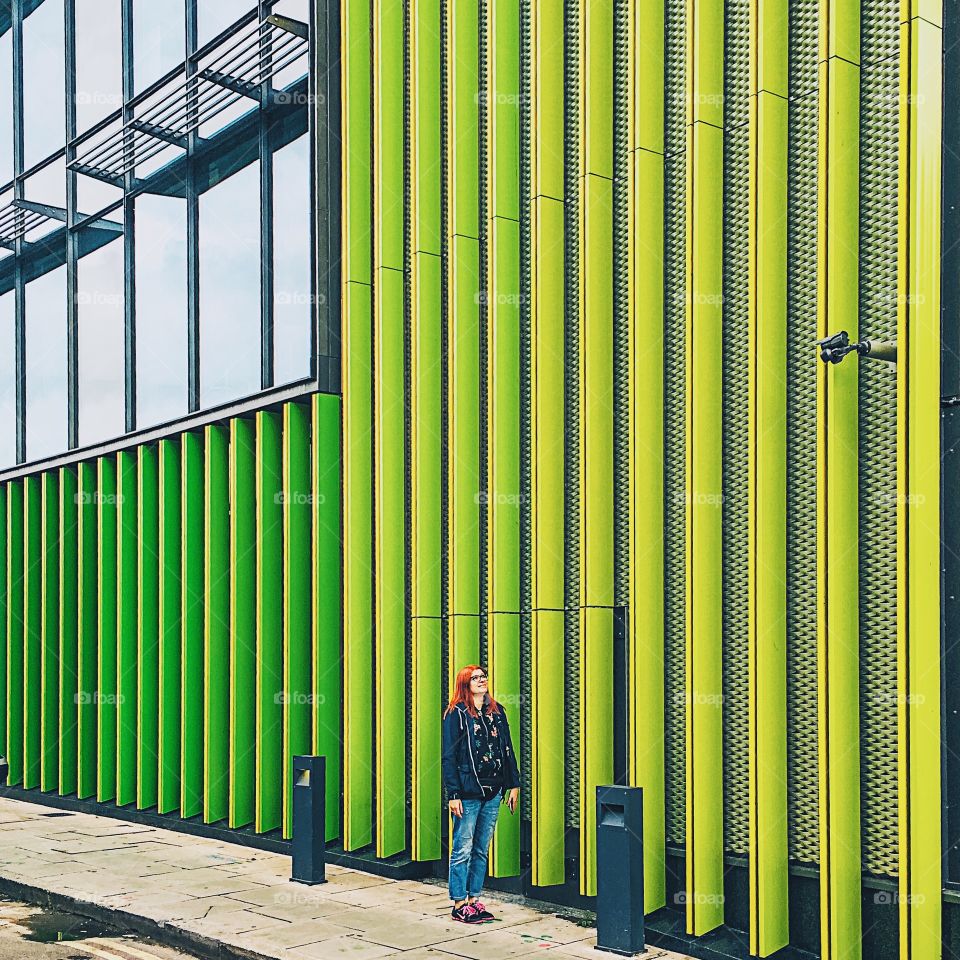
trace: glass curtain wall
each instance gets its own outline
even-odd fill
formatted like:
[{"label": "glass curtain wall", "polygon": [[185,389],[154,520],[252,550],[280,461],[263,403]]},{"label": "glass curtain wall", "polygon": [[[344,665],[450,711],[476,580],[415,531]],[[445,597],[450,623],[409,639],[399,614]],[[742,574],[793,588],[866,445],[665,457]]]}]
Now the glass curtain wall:
[{"label": "glass curtain wall", "polygon": [[[305,30],[285,30],[265,20],[273,11],[307,24],[308,3],[281,0],[0,0],[0,470],[121,437],[127,432],[174,422],[190,414],[243,400],[284,384],[312,382],[315,332],[311,231],[311,157],[307,103],[308,43]],[[23,51],[19,75],[14,66],[14,50]]]}]

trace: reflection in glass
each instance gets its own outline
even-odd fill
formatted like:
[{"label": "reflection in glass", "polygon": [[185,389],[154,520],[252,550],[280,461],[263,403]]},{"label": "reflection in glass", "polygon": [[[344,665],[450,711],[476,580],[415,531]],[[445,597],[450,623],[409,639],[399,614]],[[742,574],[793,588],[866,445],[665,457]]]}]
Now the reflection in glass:
[{"label": "reflection in glass", "polygon": [[311,276],[309,172],[309,139],[305,134],[275,153],[273,158],[274,264],[274,320],[275,382],[279,384],[309,376],[312,314],[310,298]]},{"label": "reflection in glass", "polygon": [[84,445],[120,436],[125,430],[124,351],[124,274],[123,243],[122,236],[79,260],[77,264],[79,428],[79,443]]},{"label": "reflection in glass", "polygon": [[67,362],[66,319],[66,267],[60,267],[25,285],[26,454],[29,461],[64,452],[67,448]]},{"label": "reflection in glass", "polygon": [[261,385],[260,356],[260,213],[259,162],[255,162],[200,196],[199,254],[200,260],[200,369],[201,407],[210,407],[257,392]]},{"label": "reflection in glass", "polygon": [[121,23],[121,4],[112,0],[106,4],[101,0],[75,0],[76,70],[76,122],[79,135],[122,106]]},{"label": "reflection in glass", "polygon": [[12,105],[13,96],[12,89],[12,30],[7,30],[0,38],[0,184],[5,184],[13,178],[13,128]]},{"label": "reflection in glass", "polygon": [[64,146],[66,140],[65,119],[64,42],[64,17],[63,0],[45,0],[25,20],[23,26],[23,75],[25,168],[29,168]]},{"label": "reflection in glass", "polygon": [[14,465],[16,461],[16,402],[14,293],[10,292],[0,297],[0,469]]},{"label": "reflection in glass", "polygon": [[219,34],[245,13],[257,5],[250,0],[204,0],[197,5],[198,31],[198,49]]},{"label": "reflection in glass", "polygon": [[136,93],[149,86],[183,61],[185,54],[185,25],[183,0],[133,0],[134,42],[134,88]]},{"label": "reflection in glass", "polygon": [[185,415],[188,411],[186,289],[186,205],[182,199],[144,194],[136,199],[135,251],[137,368],[137,427],[153,425]]}]

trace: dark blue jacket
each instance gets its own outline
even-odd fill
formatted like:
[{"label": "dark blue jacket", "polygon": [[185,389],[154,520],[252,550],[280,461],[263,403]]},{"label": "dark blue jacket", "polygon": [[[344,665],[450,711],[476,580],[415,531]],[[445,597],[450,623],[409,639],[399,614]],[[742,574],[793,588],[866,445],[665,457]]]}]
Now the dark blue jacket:
[{"label": "dark blue jacket", "polygon": [[[443,718],[442,737],[442,775],[448,800],[457,799],[483,799],[483,792],[477,773],[477,759],[481,747],[473,733],[473,720],[464,704],[458,704]],[[502,708],[493,717],[500,738],[504,761],[502,796],[509,790],[520,786],[520,779],[516,756],[512,743],[506,715]]]}]

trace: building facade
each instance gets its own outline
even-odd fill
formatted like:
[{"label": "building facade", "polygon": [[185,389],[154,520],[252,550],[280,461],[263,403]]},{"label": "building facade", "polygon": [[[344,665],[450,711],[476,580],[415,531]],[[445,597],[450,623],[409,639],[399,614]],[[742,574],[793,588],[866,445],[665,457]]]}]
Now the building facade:
[{"label": "building facade", "polygon": [[[3,531],[1,727],[12,787],[283,838],[291,836],[291,757],[312,751],[327,756],[327,838],[355,856],[443,868],[448,833],[439,766],[441,713],[457,668],[482,662],[519,738],[524,789],[518,817],[502,816],[493,845],[493,882],[542,900],[589,905],[597,887],[595,787],[620,781],[644,788],[644,901],[653,933],[756,955],[922,959],[959,955],[960,826],[949,801],[960,789],[956,632],[960,539],[948,497],[960,479],[953,405],[960,392],[957,237],[956,11],[952,5],[871,0],[270,0],[9,0],[0,4],[0,524]],[[837,334],[897,342],[896,365],[857,355],[822,363],[815,341]]]}]

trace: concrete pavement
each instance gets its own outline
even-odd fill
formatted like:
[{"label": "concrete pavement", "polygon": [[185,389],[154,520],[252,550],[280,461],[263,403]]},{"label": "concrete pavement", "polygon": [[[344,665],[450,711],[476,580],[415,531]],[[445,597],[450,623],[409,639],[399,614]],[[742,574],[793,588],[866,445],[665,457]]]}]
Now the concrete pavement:
[{"label": "concrete pavement", "polygon": [[[327,867],[328,883],[312,887],[291,883],[289,857],[237,845],[82,813],[66,813],[35,804],[0,797],[0,891],[31,902],[48,902],[114,922],[202,956],[289,960],[376,960],[401,957],[405,960],[478,960],[491,956],[504,960],[547,951],[557,960],[610,956],[594,949],[596,929],[492,895],[483,898],[498,920],[475,928],[451,921],[446,886],[418,881],[395,881],[331,865]],[[681,960],[681,955],[652,948],[643,956]]]}]

